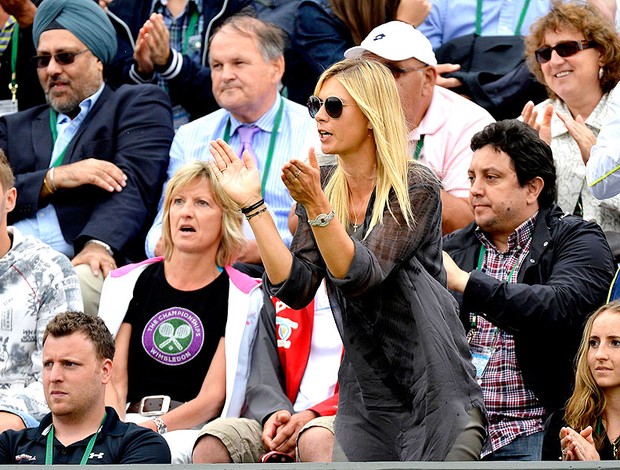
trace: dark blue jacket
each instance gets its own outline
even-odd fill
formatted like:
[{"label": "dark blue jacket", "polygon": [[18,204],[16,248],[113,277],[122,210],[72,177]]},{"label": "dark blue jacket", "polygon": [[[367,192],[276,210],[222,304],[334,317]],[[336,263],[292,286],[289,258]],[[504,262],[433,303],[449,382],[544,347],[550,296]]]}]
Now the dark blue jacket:
[{"label": "dark blue jacket", "polygon": [[[120,192],[111,193],[93,185],[84,185],[76,188],[57,191],[49,200],[54,205],[64,237],[78,252],[88,239],[97,239],[111,245],[119,264],[144,259],[144,237],[155,215],[169,160],[169,151],[173,136],[172,120],[169,99],[163,90],[153,85],[122,86],[116,91],[105,88],[67,148],[63,165],[90,158],[106,160],[116,164],[127,176],[127,186]],[[43,105],[18,113],[0,117],[0,147],[5,153],[16,177],[17,199],[16,207],[9,215],[9,224],[32,216],[49,201],[41,202],[39,196],[50,162],[53,146],[50,127],[49,106]]]},{"label": "dark blue jacket", "polygon": [[320,74],[330,66],[344,58],[344,52],[350,47],[354,46],[353,40],[347,27],[332,11],[327,0],[302,0],[298,8],[292,40],[290,57],[287,57],[287,65],[285,75],[283,80],[288,90],[288,98],[305,105],[308,97],[313,91]]}]

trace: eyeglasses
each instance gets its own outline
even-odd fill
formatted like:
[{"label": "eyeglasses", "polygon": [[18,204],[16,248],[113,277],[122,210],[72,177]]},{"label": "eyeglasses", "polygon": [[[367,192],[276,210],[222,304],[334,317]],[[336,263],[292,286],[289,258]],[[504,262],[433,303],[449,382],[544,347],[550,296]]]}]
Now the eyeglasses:
[{"label": "eyeglasses", "polygon": [[542,64],[546,63],[551,60],[552,52],[555,50],[558,55],[563,58],[572,56],[582,50],[592,48],[596,46],[596,42],[592,41],[583,40],[579,41],[564,41],[559,43],[552,47],[550,46],[543,46],[535,51],[535,57],[537,61]]},{"label": "eyeglasses", "polygon": [[90,50],[86,49],[81,51],[75,52],[63,52],[51,55],[40,55],[32,57],[32,61],[36,66],[38,68],[45,68],[49,66],[52,56],[59,65],[65,66],[72,64],[77,56]]},{"label": "eyeglasses", "polygon": [[390,70],[394,78],[398,78],[402,75],[411,72],[419,71],[424,69],[428,67],[428,65],[425,65],[414,67],[405,68],[396,66],[396,65],[387,62],[383,64]]},{"label": "eyeglasses", "polygon": [[325,105],[325,110],[329,117],[336,119],[340,117],[343,111],[343,107],[347,105],[339,98],[335,96],[327,97],[324,101],[314,95],[309,97],[307,102],[307,106],[311,117],[314,118],[319,111],[322,106]]}]

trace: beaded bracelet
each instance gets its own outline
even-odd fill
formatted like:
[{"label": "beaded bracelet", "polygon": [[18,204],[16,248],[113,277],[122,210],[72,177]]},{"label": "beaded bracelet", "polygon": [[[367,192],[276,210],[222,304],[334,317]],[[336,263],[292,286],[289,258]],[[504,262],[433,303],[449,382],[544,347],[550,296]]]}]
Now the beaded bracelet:
[{"label": "beaded bracelet", "polygon": [[259,201],[249,207],[241,208],[241,212],[245,215],[246,215],[259,208],[259,207],[265,203],[264,199],[260,199]]},{"label": "beaded bracelet", "polygon": [[248,220],[248,221],[254,217],[263,213],[267,211],[267,208],[265,207],[260,210],[252,214],[248,215],[246,213],[246,220]]}]

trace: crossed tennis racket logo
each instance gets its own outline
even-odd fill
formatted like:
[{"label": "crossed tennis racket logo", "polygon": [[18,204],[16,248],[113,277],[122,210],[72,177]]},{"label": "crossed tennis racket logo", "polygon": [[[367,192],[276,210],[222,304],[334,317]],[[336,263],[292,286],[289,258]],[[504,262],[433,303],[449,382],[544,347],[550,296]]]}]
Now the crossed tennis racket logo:
[{"label": "crossed tennis racket logo", "polygon": [[158,328],[158,332],[164,339],[164,341],[157,345],[159,349],[163,351],[167,347],[169,351],[172,351],[174,346],[179,352],[187,348],[178,341],[188,338],[191,335],[192,331],[190,326],[186,324],[182,324],[175,328],[173,324],[168,322],[163,322]]}]

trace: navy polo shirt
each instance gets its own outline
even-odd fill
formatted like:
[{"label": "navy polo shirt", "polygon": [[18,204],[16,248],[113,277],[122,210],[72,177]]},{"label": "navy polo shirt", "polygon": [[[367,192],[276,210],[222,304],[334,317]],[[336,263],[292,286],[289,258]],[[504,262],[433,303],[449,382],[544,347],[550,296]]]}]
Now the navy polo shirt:
[{"label": "navy polo shirt", "polygon": [[[132,423],[125,423],[121,421],[112,407],[106,407],[107,416],[88,459],[87,465],[132,464],[166,464],[171,463],[171,456],[169,448],[163,437],[151,430]],[[0,434],[0,464],[26,464],[45,465],[45,458],[47,437],[52,423],[52,417],[51,413],[45,416],[38,427],[17,431],[10,430]],[[54,464],[79,464],[92,435],[85,438],[66,447],[54,437]]]}]

